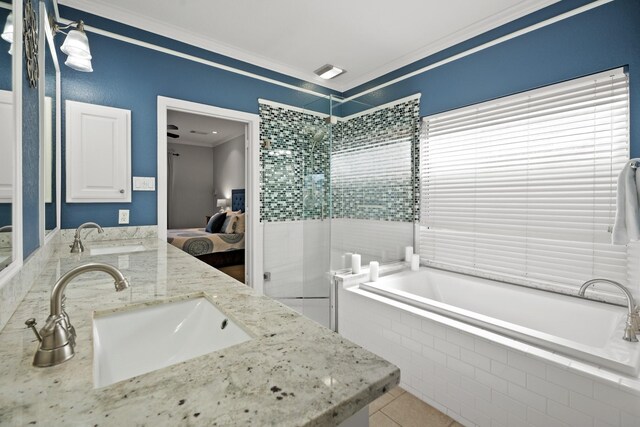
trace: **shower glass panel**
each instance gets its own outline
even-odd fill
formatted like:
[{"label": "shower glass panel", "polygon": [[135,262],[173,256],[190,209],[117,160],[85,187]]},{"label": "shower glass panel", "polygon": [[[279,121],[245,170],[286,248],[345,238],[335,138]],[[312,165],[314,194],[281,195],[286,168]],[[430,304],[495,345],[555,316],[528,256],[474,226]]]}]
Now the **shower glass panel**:
[{"label": "shower glass panel", "polygon": [[264,293],[327,327],[332,325],[331,300],[332,278],[336,271],[351,268],[351,254],[360,253],[363,267],[373,260],[384,263],[402,260],[405,246],[413,245],[415,209],[415,164],[418,117],[418,99],[377,108],[362,102],[331,97],[317,100],[298,109],[264,101],[260,105],[261,125],[261,220],[264,232]]},{"label": "shower glass panel", "polygon": [[330,296],[331,277],[330,273],[331,205],[330,178],[330,162],[332,135],[332,127],[330,119],[331,107],[330,99],[319,99],[303,107],[305,112],[315,118],[303,127],[301,144],[303,148],[302,179],[302,237],[303,255],[302,274],[303,278],[302,297],[302,311],[304,315],[329,328],[331,311]]}]

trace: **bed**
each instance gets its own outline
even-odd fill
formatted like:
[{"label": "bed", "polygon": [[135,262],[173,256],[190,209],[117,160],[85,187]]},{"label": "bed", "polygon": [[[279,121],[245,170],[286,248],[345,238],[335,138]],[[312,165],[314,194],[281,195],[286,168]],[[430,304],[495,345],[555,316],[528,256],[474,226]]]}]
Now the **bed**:
[{"label": "bed", "polygon": [[[244,265],[245,257],[245,233],[239,233],[230,234],[222,233],[207,233],[204,228],[172,229],[167,230],[167,242],[184,251],[206,263],[216,268],[220,268],[240,265]],[[232,192],[232,211],[245,211],[245,189],[234,189]]]}]

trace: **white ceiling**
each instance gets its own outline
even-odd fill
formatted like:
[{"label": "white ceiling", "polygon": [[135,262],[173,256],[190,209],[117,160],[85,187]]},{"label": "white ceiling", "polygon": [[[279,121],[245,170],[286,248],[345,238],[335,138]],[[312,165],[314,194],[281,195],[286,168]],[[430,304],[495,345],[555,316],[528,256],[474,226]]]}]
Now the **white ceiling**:
[{"label": "white ceiling", "polygon": [[[436,52],[558,1],[552,0],[260,0],[58,0],[63,4],[166,36],[334,89],[344,91]],[[312,72],[327,63],[346,69],[347,73],[330,81],[321,80]]]},{"label": "white ceiling", "polygon": [[[178,138],[167,138],[168,143],[195,145],[207,147],[215,147],[231,140],[245,133],[245,124],[240,122],[176,111],[169,110],[167,113],[167,124],[175,125],[180,129],[176,130],[169,130],[167,131],[181,136]],[[199,132],[206,132],[205,135],[191,133],[192,129]],[[214,131],[218,132],[215,134],[211,133]]]}]

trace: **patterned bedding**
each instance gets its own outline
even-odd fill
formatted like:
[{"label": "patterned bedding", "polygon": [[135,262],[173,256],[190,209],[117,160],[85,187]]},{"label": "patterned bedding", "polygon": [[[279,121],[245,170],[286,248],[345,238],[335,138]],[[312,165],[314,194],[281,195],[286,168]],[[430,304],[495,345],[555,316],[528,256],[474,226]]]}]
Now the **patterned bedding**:
[{"label": "patterned bedding", "polygon": [[244,233],[232,234],[214,233],[216,234],[208,233],[202,228],[196,228],[192,229],[171,229],[167,230],[167,242],[194,256],[196,256],[218,252],[230,251],[245,248],[245,244]]}]

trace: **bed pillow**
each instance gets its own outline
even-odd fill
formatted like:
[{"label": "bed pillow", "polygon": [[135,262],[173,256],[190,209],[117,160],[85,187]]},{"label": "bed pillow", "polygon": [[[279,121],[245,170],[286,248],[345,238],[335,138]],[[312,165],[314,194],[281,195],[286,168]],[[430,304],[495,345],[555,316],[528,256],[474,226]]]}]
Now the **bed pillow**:
[{"label": "bed pillow", "polygon": [[227,216],[223,224],[220,232],[222,233],[229,234],[235,234],[236,232],[237,225],[238,221],[238,217],[237,215],[233,215],[231,216]]},{"label": "bed pillow", "polygon": [[235,232],[240,234],[241,233],[245,233],[245,214],[243,213],[244,214],[237,215],[238,220],[237,223],[236,230]]},{"label": "bed pillow", "polygon": [[209,221],[205,229],[206,232],[211,233],[219,233],[221,229],[226,218],[226,212],[219,212],[212,216]]}]

